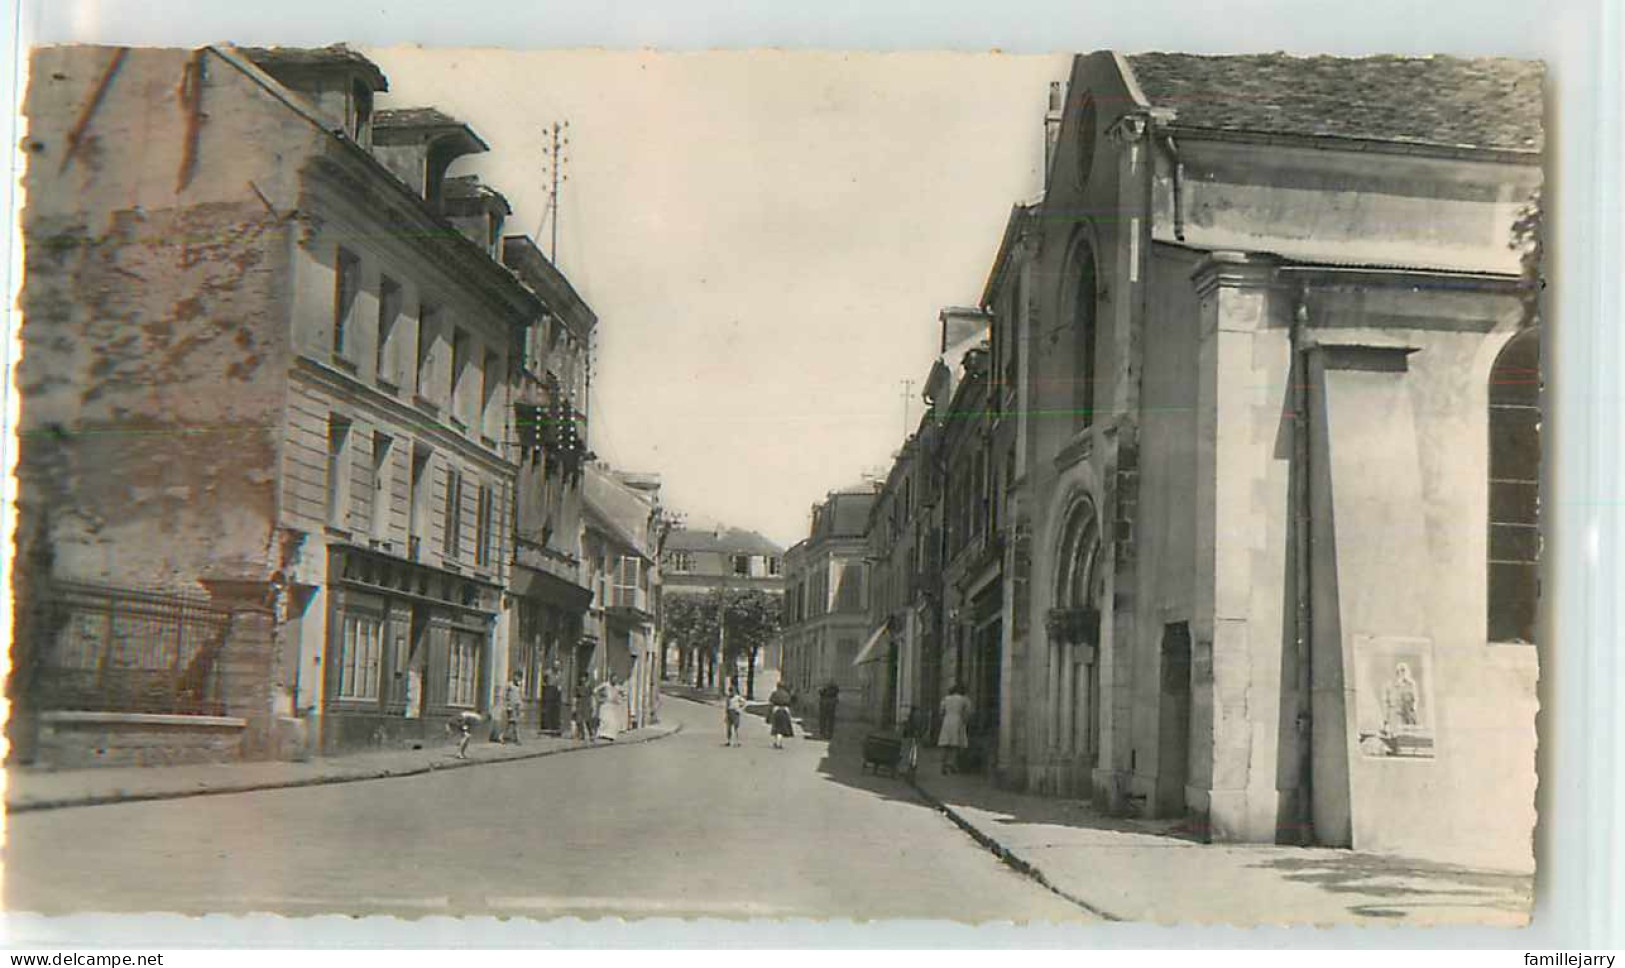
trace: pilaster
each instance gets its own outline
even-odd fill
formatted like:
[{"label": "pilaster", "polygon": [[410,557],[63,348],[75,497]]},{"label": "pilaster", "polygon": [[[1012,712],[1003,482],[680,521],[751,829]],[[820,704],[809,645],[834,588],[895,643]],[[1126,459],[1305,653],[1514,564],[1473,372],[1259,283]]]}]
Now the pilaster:
[{"label": "pilaster", "polygon": [[1205,792],[1207,822],[1214,840],[1274,842],[1277,831],[1276,771],[1283,648],[1292,633],[1281,590],[1287,585],[1289,511],[1290,434],[1292,354],[1289,295],[1279,284],[1273,258],[1222,251],[1203,261],[1192,274],[1200,305],[1198,414],[1197,577],[1191,632],[1191,744],[1188,787]]}]

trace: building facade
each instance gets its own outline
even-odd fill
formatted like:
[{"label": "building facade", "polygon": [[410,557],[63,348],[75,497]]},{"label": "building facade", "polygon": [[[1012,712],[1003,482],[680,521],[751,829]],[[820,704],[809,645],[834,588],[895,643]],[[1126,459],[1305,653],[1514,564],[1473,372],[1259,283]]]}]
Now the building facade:
[{"label": "building facade", "polygon": [[514,548],[508,669],[521,673],[524,708],[523,726],[555,731],[565,729],[572,684],[579,679],[579,646],[587,637],[587,613],[594,591],[581,556],[585,476],[589,458],[586,404],[589,350],[598,319],[569,283],[526,236],[504,238],[503,260],[548,308],[528,333],[515,395],[516,485]]},{"label": "building facade", "polygon": [[838,714],[843,719],[859,717],[869,705],[857,667],[858,654],[869,635],[869,593],[866,528],[876,492],[871,488],[833,492],[813,509],[809,536],[786,552],[784,561],[786,590],[781,639],[780,681],[795,691],[802,711],[816,711],[817,691],[832,682],[842,690]]},{"label": "building facade", "polygon": [[660,557],[665,528],[659,501],[660,479],[654,475],[616,471],[598,463],[586,467],[581,551],[585,577],[592,594],[587,627],[574,672],[577,681],[598,682],[612,680],[626,687],[629,728],[637,728],[653,721],[659,702],[658,658],[660,647],[656,619],[661,591]]},{"label": "building facade", "polygon": [[[935,464],[935,424],[927,415],[895,456],[887,477],[877,492],[866,527],[867,551],[872,576],[868,636],[854,663],[865,699],[863,719],[885,730],[909,722],[916,709],[930,713],[929,697],[922,695],[921,657],[936,622],[938,595],[932,587],[940,577],[940,535],[936,526],[940,475]],[[934,665],[928,679],[941,680]]]},{"label": "building facade", "polygon": [[[1214,840],[1305,842],[1527,862],[1533,819],[1539,352],[1512,227],[1541,187],[1540,66],[1443,58],[1354,60],[1097,54],[1075,59],[1054,136],[1045,193],[1032,218],[1014,218],[988,289],[989,310],[1020,354],[1010,574],[1031,576],[1011,593],[1027,621],[1005,633],[1006,733],[996,772],[1012,785],[1092,798],[1112,811],[1193,816]],[[1347,111],[1348,91],[1359,91],[1367,110]]]},{"label": "building facade", "polygon": [[[213,752],[257,756],[421,740],[460,711],[488,712],[509,667],[514,516],[521,465],[513,408],[540,362],[531,334],[555,313],[546,285],[504,264],[503,198],[469,178],[447,187],[447,165],[486,146],[469,128],[435,111],[375,111],[387,81],[371,61],[345,48],[248,50],[218,45],[191,51],[80,47],[37,50],[29,102],[26,312],[20,553],[31,563],[18,585],[26,670],[12,691],[68,745],[74,716],[100,724],[79,739],[117,747],[117,730],[183,757],[184,736],[220,729],[234,736]],[[200,587],[229,620],[229,634],[195,642],[166,619],[121,626],[118,612],[135,592],[191,598]],[[102,613],[50,611],[64,582],[104,588]],[[118,682],[149,682],[140,702],[111,701]],[[211,722],[185,718],[200,690],[213,696]]]},{"label": "building facade", "polygon": [[[719,593],[757,591],[769,596],[781,611],[785,586],[784,549],[757,532],[718,524],[710,528],[673,527],[667,535],[663,561],[663,592],[669,598],[679,596],[713,596]],[[754,666],[746,671],[746,683],[754,693],[772,690],[779,666],[778,639],[756,653]],[[662,668],[666,674],[686,681],[700,671],[682,666],[682,660],[700,643],[683,643],[667,638]]]}]

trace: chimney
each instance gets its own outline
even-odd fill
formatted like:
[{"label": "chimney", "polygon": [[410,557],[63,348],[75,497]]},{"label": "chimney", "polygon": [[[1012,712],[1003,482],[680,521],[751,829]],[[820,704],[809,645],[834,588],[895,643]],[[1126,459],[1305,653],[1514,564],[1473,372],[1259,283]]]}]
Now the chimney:
[{"label": "chimney", "polygon": [[939,319],[941,326],[941,353],[946,354],[956,347],[967,342],[985,335],[990,325],[989,315],[981,309],[970,307],[946,307],[939,312]]},{"label": "chimney", "polygon": [[1053,167],[1054,157],[1059,138],[1064,100],[1061,82],[1057,81],[1050,84],[1047,110],[1044,123],[1045,133],[1045,181],[1046,187]]}]

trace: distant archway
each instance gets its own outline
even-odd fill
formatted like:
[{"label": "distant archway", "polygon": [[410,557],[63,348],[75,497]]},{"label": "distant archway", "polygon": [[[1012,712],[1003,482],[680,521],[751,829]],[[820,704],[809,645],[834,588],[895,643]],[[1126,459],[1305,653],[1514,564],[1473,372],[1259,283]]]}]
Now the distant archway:
[{"label": "distant archway", "polygon": [[1099,763],[1100,738],[1104,723],[1100,699],[1100,672],[1099,651],[1103,579],[1101,563],[1102,539],[1099,516],[1093,501],[1086,497],[1074,502],[1067,514],[1055,560],[1057,567],[1049,626],[1052,729],[1059,751],[1068,756],[1086,755],[1093,766]]}]

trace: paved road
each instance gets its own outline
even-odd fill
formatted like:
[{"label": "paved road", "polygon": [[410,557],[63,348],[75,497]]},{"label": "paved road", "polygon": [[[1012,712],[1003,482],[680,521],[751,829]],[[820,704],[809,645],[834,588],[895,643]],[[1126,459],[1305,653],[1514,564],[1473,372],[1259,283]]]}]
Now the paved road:
[{"label": "paved road", "polygon": [[745,748],[722,747],[718,710],[668,698],[662,714],[685,724],[684,733],[652,743],[413,777],[329,786],[22,814],[10,819],[5,862],[7,908],[42,912],[111,911],[453,914],[921,918],[980,921],[1083,921],[1086,913],[1008,869],[895,780],[864,777],[851,760],[831,761],[824,743],[798,739],[782,751],[772,749],[760,720],[750,720]]}]

